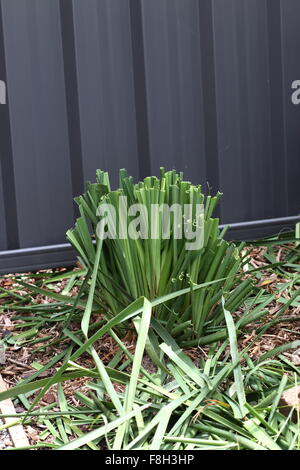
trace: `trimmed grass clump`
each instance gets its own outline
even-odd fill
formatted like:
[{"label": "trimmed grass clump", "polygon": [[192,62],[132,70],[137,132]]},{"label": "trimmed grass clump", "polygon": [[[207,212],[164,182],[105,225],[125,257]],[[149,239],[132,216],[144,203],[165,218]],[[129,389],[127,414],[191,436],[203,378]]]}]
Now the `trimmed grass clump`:
[{"label": "trimmed grass clump", "polygon": [[[76,250],[80,261],[87,269],[92,280],[89,290],[92,300],[106,308],[107,316],[114,317],[130,303],[141,296],[153,301],[158,298],[166,295],[166,301],[154,307],[153,314],[178,342],[197,342],[203,335],[208,324],[217,327],[224,319],[221,303],[222,295],[225,300],[225,308],[230,312],[236,311],[252,291],[252,282],[248,279],[237,283],[237,274],[244,262],[241,254],[244,244],[237,246],[224,240],[224,233],[219,232],[219,218],[213,218],[213,212],[222,194],[204,197],[201,186],[183,180],[183,174],[161,169],[160,178],[149,177],[136,184],[124,169],[120,171],[120,189],[111,192],[108,174],[98,169],[96,184],[88,183],[86,193],[76,199],[81,215],[74,228],[67,233],[68,239]],[[98,224],[102,218],[98,215],[100,210],[109,204],[116,216],[116,227],[126,234],[134,222],[134,216],[126,214],[126,219],[121,219],[119,209],[125,197],[128,207],[137,204],[142,204],[148,215],[140,212],[139,229],[143,225],[147,230],[146,237],[133,239],[120,236],[120,231],[112,238],[101,239],[96,236]],[[202,228],[203,242],[196,250],[186,250],[187,238],[178,238],[178,228],[183,234],[187,227],[186,204],[191,206],[189,215],[195,229]],[[160,205],[170,208],[177,203],[181,210],[181,217],[176,219],[174,213],[170,211],[169,228],[169,237],[165,237],[165,229],[162,212],[152,213],[153,204]],[[185,294],[171,301],[167,299],[168,294],[186,288]],[[91,309],[88,310],[83,320],[83,328],[87,331]],[[203,216],[196,211],[200,204],[204,206]],[[196,290],[195,286],[200,284],[204,285],[201,290]],[[108,226],[111,237],[113,230]]]}]

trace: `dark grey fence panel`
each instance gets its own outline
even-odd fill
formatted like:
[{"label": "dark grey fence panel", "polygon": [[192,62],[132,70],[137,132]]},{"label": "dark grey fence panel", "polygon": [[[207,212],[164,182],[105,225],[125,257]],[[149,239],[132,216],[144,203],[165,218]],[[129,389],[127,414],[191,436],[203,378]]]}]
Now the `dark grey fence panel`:
[{"label": "dark grey fence panel", "polygon": [[[290,85],[295,79],[299,80],[300,74],[300,62],[296,44],[300,45],[300,33],[299,22],[297,17],[300,13],[300,4],[295,0],[289,0],[282,5],[282,33],[283,61],[282,73],[283,75],[283,102],[284,123],[285,145],[284,159],[285,163],[285,175],[287,199],[287,209],[289,213],[299,213],[299,204],[300,158],[300,111],[299,106],[290,105],[290,94],[289,89]],[[282,178],[281,185],[282,189],[284,178]]]},{"label": "dark grey fence panel", "polygon": [[[3,190],[1,186],[0,187],[0,216],[1,220],[0,229],[0,250],[7,249],[7,238],[6,223],[5,212],[4,201]],[[2,175],[1,166],[0,169],[0,182],[2,179]]]},{"label": "dark grey fence panel", "polygon": [[[100,167],[107,170],[125,167],[135,176],[139,174],[138,170],[135,103],[129,2],[122,0],[90,0],[86,1],[74,0],[73,14],[77,67],[78,93],[81,131],[83,174],[85,180],[95,178],[95,168]],[[69,16],[67,21],[73,21]],[[115,183],[118,180],[115,174]]]},{"label": "dark grey fence panel", "polygon": [[67,121],[65,98],[65,87],[63,69],[63,59],[61,46],[59,4],[57,0],[45,1],[34,0],[26,1],[11,0],[2,2],[2,14],[7,77],[8,103],[10,114],[10,124],[12,143],[12,157],[14,170],[19,236],[19,248],[57,243],[61,240],[66,227],[71,224],[73,220]]},{"label": "dark grey fence panel", "polygon": [[188,178],[194,175],[198,175],[198,180],[205,183],[207,179],[205,152],[205,131],[201,55],[201,44],[199,34],[199,2],[195,0],[184,2],[177,0],[169,0],[165,1],[155,0],[151,2],[145,0],[141,2],[144,46],[146,91],[151,172],[155,173],[162,164],[169,167],[180,168],[185,171]]},{"label": "dark grey fence panel", "polygon": [[268,44],[266,32],[267,25],[266,16],[266,3],[255,0],[251,2],[243,0],[239,2],[231,0],[224,2],[218,0],[214,5],[215,56],[216,70],[216,93],[218,136],[218,155],[220,186],[224,192],[224,201],[222,214],[225,220],[244,221],[274,216],[271,196],[273,188],[270,172],[272,165],[272,151],[270,133],[269,111],[270,107],[269,86],[270,79],[268,67]]},{"label": "dark grey fence panel", "polygon": [[[291,83],[300,78],[300,60],[298,56],[300,3],[296,0],[0,0],[0,79],[7,83],[7,105],[0,105],[0,272],[71,263],[74,256],[65,244],[65,230],[72,225],[76,214],[71,198],[83,190],[85,180],[94,178],[96,168],[109,170],[116,185],[118,169],[125,166],[135,178],[158,172],[160,166],[184,170],[187,178],[225,193],[219,212],[222,223],[236,223],[231,237],[254,237],[267,234],[293,224],[299,211],[300,199],[298,185],[300,170],[300,107],[291,103]],[[273,219],[252,225],[243,223],[262,219]]]}]

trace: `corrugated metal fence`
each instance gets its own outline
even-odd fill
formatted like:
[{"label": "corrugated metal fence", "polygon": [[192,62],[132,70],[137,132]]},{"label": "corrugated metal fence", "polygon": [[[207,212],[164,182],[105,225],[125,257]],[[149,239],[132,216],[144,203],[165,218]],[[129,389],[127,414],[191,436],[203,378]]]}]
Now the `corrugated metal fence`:
[{"label": "corrugated metal fence", "polygon": [[[220,213],[222,223],[236,223],[293,216],[299,214],[300,132],[300,108],[291,103],[291,83],[300,77],[299,47],[300,43],[300,0],[0,0],[0,79],[7,84],[7,104],[0,107],[0,272],[66,263],[73,259],[73,254],[64,247],[66,229],[73,225],[75,214],[72,198],[83,190],[83,180],[94,179],[96,167],[108,170],[117,177],[118,168],[125,166],[134,177],[157,173],[160,165],[185,171],[186,177],[225,192]],[[236,226],[242,236],[255,236],[258,232],[255,224]],[[271,221],[272,226],[264,228],[264,234],[296,220],[289,219]]]}]

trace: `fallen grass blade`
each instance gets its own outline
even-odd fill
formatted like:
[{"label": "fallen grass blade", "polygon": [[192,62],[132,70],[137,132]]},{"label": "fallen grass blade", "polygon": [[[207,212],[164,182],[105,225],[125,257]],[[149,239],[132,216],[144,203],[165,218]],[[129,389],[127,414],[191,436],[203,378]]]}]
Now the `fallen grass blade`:
[{"label": "fallen grass blade", "polygon": [[239,355],[237,339],[235,325],[232,317],[229,311],[225,307],[225,301],[222,297],[222,303],[226,324],[227,326],[230,345],[230,351],[232,359],[234,363],[238,362],[233,372],[234,373],[235,387],[240,407],[240,418],[242,418],[246,415],[247,411],[244,406],[246,401],[245,393],[244,388],[243,381],[243,377],[240,362],[239,364],[240,355]]},{"label": "fallen grass blade", "polygon": [[129,420],[134,417],[140,412],[151,406],[148,404],[143,406],[124,415],[118,418],[114,421],[107,424],[84,435],[72,441],[67,444],[60,447],[56,450],[74,450],[79,448],[88,443],[100,438],[107,434],[111,431]]}]

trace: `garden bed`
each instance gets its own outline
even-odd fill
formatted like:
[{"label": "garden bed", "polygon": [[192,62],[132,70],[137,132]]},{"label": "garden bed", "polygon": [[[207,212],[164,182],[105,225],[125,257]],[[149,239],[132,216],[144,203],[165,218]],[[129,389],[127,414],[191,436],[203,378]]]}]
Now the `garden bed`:
[{"label": "garden bed", "polygon": [[[97,434],[97,430],[123,415],[113,408],[125,402],[125,412],[134,416],[133,430],[135,439],[125,438],[125,448],[152,448],[151,443],[163,449],[250,448],[299,448],[298,426],[280,412],[279,400],[283,390],[299,383],[300,345],[299,247],[286,240],[268,240],[265,245],[249,245],[250,258],[242,273],[243,278],[253,277],[260,292],[248,299],[227,321],[227,334],[222,340],[209,344],[183,348],[183,352],[169,344],[167,335],[159,332],[168,361],[162,359],[161,367],[146,351],[144,341],[140,366],[136,370],[134,360],[141,346],[140,337],[132,327],[117,334],[111,328],[93,343],[93,351],[84,351],[76,357],[76,351],[83,345],[80,333],[80,323],[84,307],[78,295],[86,273],[80,266],[71,271],[63,268],[33,273],[3,276],[0,280],[0,332],[2,361],[0,372],[7,385],[13,390],[15,386],[23,387],[11,392],[17,413],[27,435],[32,449],[64,447],[111,448],[122,431],[122,423]],[[265,311],[257,320],[240,329],[230,329],[252,308]],[[89,330],[90,336],[104,327],[106,313],[98,309],[92,312]],[[140,407],[139,415],[126,408],[125,384],[135,373],[136,381],[132,398],[134,410]],[[194,391],[203,392],[203,377],[196,374],[205,371],[210,384],[202,401],[196,404]],[[160,432],[158,423],[152,425],[155,431],[144,432],[154,422],[157,413],[166,413],[168,426]],[[238,394],[246,396],[247,407],[241,414]],[[9,447],[11,443],[6,430],[1,433],[3,443]],[[227,367],[223,377],[214,386],[214,380]],[[103,365],[95,364],[95,353]],[[41,380],[38,387],[29,386]],[[76,358],[67,364],[67,357]],[[175,400],[183,402],[176,407]],[[235,350],[235,338],[239,341]],[[163,371],[167,367],[169,376]],[[172,387],[175,379],[178,385]]]}]

